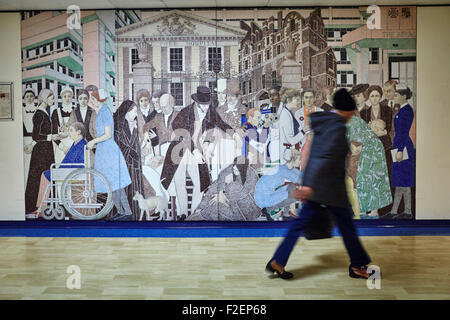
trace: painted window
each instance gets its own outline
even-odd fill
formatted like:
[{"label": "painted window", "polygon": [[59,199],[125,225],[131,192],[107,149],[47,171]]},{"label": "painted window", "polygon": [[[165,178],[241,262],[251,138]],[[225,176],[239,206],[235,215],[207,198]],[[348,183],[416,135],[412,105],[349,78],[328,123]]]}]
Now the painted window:
[{"label": "painted window", "polygon": [[184,105],[184,101],[183,97],[184,97],[183,83],[171,83],[170,86],[170,91],[175,100],[175,105],[178,106],[182,106]]},{"label": "painted window", "polygon": [[169,66],[169,71],[183,71],[183,48],[170,48],[169,58],[170,68]]}]

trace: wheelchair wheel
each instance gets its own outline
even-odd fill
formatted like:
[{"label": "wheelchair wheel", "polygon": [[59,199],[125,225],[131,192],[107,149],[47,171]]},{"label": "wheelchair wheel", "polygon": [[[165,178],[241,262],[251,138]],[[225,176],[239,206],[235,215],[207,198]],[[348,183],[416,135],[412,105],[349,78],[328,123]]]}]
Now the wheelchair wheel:
[{"label": "wheelchair wheel", "polygon": [[56,220],[64,220],[65,216],[65,212],[63,207],[57,204],[53,210],[53,215]]},{"label": "wheelchair wheel", "polygon": [[[61,199],[64,206],[67,210],[75,219],[86,220],[95,220],[100,219],[107,215],[113,206],[112,193],[109,183],[105,176],[97,170],[89,168],[82,168],[73,171],[67,176],[62,185],[61,190]],[[96,192],[96,188],[102,190],[102,192]]]},{"label": "wheelchair wheel", "polygon": [[42,217],[46,220],[52,220],[54,218],[54,214],[53,209],[51,206],[47,206],[47,208],[46,206],[42,212]]}]

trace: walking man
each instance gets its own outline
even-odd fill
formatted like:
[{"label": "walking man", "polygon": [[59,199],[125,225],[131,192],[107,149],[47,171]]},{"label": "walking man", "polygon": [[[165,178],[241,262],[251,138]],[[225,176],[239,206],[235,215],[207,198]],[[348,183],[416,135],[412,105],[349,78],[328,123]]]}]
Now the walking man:
[{"label": "walking man", "polygon": [[304,202],[299,213],[299,217],[292,221],[286,236],[266,266],[268,272],[275,273],[282,279],[292,278],[293,274],[284,270],[290,255],[298,239],[311,222],[314,215],[321,205],[326,205],[329,212],[333,217],[343,238],[345,246],[350,257],[349,276],[355,278],[369,278],[370,274],[367,271],[367,264],[371,261],[360,242],[353,221],[353,213],[347,195],[345,181],[345,159],[349,150],[346,138],[346,122],[350,120],[356,109],[356,104],[346,89],[340,89],[335,94],[333,98],[334,109],[329,112],[317,112],[310,115],[312,132],[314,136],[311,143],[310,139],[305,145],[307,162],[301,187],[292,191],[290,196]]}]

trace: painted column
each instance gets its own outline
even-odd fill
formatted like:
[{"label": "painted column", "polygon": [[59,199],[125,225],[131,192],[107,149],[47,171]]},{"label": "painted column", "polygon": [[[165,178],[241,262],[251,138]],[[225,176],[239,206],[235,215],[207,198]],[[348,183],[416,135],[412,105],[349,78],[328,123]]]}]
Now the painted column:
[{"label": "painted column", "polygon": [[153,67],[151,63],[151,57],[149,53],[151,52],[151,47],[149,43],[145,39],[143,34],[141,39],[136,45],[138,52],[140,62],[134,65],[133,68],[134,97],[140,89],[145,89],[151,92],[153,87]]}]

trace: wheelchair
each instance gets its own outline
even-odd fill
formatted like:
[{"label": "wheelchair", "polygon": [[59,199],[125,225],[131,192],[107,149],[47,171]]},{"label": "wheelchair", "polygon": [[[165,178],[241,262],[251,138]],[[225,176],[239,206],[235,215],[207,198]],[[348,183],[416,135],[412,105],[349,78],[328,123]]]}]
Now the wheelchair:
[{"label": "wheelchair", "polygon": [[[46,201],[46,206],[42,211],[42,217],[47,220],[64,220],[66,213],[64,209],[76,220],[95,220],[100,219],[107,215],[113,207],[112,194],[109,182],[103,174],[96,170],[90,167],[90,152],[85,145],[84,150],[85,158],[85,163],[53,163],[50,168],[50,182],[45,191],[44,199],[47,194],[49,195],[48,199],[41,201],[40,210]],[[95,186],[102,186],[107,192],[97,193],[95,192]]]}]

